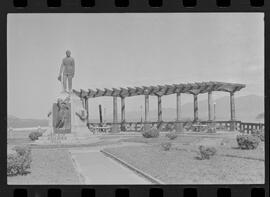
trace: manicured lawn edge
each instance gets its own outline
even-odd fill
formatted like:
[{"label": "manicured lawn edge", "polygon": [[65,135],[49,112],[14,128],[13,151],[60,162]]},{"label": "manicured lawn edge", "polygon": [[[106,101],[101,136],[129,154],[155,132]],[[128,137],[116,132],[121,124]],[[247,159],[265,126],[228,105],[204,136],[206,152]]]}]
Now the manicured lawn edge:
[{"label": "manicured lawn edge", "polygon": [[104,145],[119,144],[118,142],[111,142],[101,141],[99,142],[90,143],[74,144],[39,144],[41,145],[34,144],[30,144],[30,147],[33,149],[62,149],[75,148],[92,147],[100,146]]},{"label": "manicured lawn edge", "polygon": [[82,173],[76,162],[76,161],[72,155],[70,151],[68,151],[70,158],[74,168],[77,173],[78,174],[80,183],[83,184],[85,183],[85,178]]},{"label": "manicured lawn edge", "polygon": [[265,160],[266,159],[255,158],[243,156],[234,155],[228,154],[219,154],[216,156],[230,157],[242,159],[247,159],[260,161],[264,162]]},{"label": "manicured lawn edge", "polygon": [[143,172],[137,168],[126,162],[116,156],[115,155],[104,150],[100,150],[104,155],[109,157],[115,160],[128,168],[133,171],[134,171],[138,174],[151,181],[152,183],[157,184],[166,184],[164,183],[160,180],[156,178],[153,177],[147,173]]}]

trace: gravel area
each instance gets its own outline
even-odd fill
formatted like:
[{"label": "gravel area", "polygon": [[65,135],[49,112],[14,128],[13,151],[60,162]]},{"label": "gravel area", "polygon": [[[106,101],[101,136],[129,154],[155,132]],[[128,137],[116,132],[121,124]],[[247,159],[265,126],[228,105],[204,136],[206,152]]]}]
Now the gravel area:
[{"label": "gravel area", "polygon": [[54,149],[55,150],[42,149],[36,149],[32,151],[32,160],[30,172],[32,172],[28,174],[23,176],[8,177],[8,184],[19,184],[17,185],[26,184],[80,184],[79,176],[74,167],[71,159],[69,154],[67,150],[60,150]]}]

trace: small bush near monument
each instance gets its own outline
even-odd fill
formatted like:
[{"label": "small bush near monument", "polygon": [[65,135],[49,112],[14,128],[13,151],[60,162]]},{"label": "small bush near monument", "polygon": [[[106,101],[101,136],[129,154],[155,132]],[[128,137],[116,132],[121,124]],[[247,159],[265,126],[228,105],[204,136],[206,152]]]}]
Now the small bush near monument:
[{"label": "small bush near monument", "polygon": [[149,138],[155,138],[159,136],[159,130],[157,129],[149,129],[151,130],[143,131],[142,135],[144,136],[142,137]]},{"label": "small bush near monument", "polygon": [[190,131],[192,128],[192,122],[190,121],[186,123],[184,127],[184,128],[186,131]]},{"label": "small bush near monument", "polygon": [[41,135],[42,137],[42,132],[38,131],[33,131],[35,132],[32,132],[29,134],[29,138],[33,141],[37,140]]},{"label": "small bush near monument", "polygon": [[242,149],[256,149],[258,147],[260,140],[261,139],[256,136],[252,135],[247,135],[243,134],[241,135],[237,135],[236,139],[239,147]]},{"label": "small bush near monument", "polygon": [[252,133],[253,136],[257,137],[262,141],[264,141],[264,130],[256,129],[257,130],[253,130]]},{"label": "small bush near monument", "polygon": [[175,140],[173,139],[177,138],[177,136],[176,132],[170,132],[166,134],[166,138],[167,137],[171,140]]},{"label": "small bush near monument", "polygon": [[209,159],[216,154],[217,151],[215,147],[210,147],[202,146],[203,145],[199,146],[200,159],[205,160],[205,159]]},{"label": "small bush near monument", "polygon": [[23,146],[16,146],[13,148],[19,156],[29,156],[31,153],[31,149],[29,147]]},{"label": "small bush near monument", "polygon": [[169,142],[165,142],[161,144],[162,147],[164,151],[169,151],[171,148],[172,144]]},{"label": "small bush near monument", "polygon": [[7,161],[7,176],[11,176],[22,175],[27,174],[28,171],[26,170],[30,169],[30,165],[32,160],[31,157],[31,150],[27,147],[15,147],[15,149],[16,153],[8,154]]}]

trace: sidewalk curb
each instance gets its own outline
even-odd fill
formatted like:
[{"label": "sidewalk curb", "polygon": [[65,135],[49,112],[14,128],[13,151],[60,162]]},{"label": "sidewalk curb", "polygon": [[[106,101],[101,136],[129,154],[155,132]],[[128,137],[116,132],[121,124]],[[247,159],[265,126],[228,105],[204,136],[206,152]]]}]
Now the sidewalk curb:
[{"label": "sidewalk curb", "polygon": [[117,157],[111,153],[108,152],[104,150],[100,150],[100,152],[104,154],[104,155],[109,157],[115,160],[131,170],[147,179],[151,181],[152,183],[157,184],[166,184],[164,183],[160,180],[156,178],[155,178],[148,174],[144,172],[143,172],[137,168],[128,163]]},{"label": "sidewalk curb", "polygon": [[85,178],[82,173],[82,172],[75,159],[70,151],[67,152],[69,152],[72,163],[79,177],[79,179],[81,183],[81,184],[85,184]]}]

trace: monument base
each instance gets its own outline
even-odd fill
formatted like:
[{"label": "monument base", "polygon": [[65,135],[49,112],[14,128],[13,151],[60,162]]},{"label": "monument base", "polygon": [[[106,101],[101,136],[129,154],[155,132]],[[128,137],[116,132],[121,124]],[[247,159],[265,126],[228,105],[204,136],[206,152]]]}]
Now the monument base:
[{"label": "monument base", "polygon": [[92,132],[88,129],[87,124],[86,112],[84,104],[80,97],[77,96],[73,93],[62,92],[57,98],[57,103],[53,103],[52,112],[49,118],[49,124],[51,127],[36,141],[32,144],[79,144],[86,143],[94,139]]},{"label": "monument base", "polygon": [[59,144],[75,144],[73,145],[85,144],[90,143],[94,141],[97,141],[97,139],[87,128],[87,130],[82,128],[80,131],[81,132],[74,132],[63,134],[53,133],[53,128],[50,128],[37,140],[31,144],[40,145]]}]

